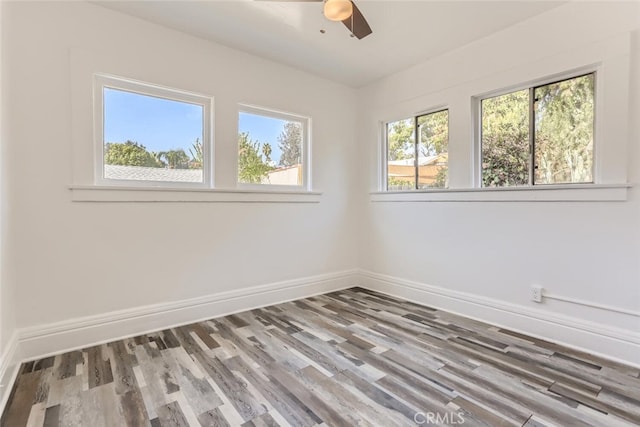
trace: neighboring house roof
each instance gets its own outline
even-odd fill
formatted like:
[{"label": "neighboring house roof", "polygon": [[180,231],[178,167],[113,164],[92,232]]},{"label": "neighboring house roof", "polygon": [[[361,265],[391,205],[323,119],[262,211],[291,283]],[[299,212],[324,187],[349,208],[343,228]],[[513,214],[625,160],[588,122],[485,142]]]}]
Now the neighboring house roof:
[{"label": "neighboring house roof", "polygon": [[[440,158],[447,153],[443,153],[443,154],[425,157],[418,157],[419,166],[425,166],[436,162]],[[414,158],[410,158],[406,159],[390,161],[389,160],[388,165],[393,166],[414,166]]]},{"label": "neighboring house roof", "polygon": [[179,169],[157,168],[134,166],[104,165],[104,170],[105,178],[111,179],[130,180],[158,181],[181,182],[203,182],[203,173],[201,169]]},{"label": "neighboring house roof", "polygon": [[297,165],[277,167],[269,172],[269,173],[278,172],[287,170],[292,169],[296,169],[302,166],[299,164],[295,164]]}]

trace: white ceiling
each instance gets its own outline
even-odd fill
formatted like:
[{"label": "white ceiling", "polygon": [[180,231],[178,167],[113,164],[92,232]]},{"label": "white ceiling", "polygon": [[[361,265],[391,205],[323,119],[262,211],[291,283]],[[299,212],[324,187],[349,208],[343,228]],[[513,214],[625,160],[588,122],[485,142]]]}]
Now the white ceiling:
[{"label": "white ceiling", "polygon": [[[374,33],[361,40],[351,37],[342,23],[327,21],[322,14],[322,4],[311,2],[235,0],[223,1],[175,1],[98,1],[99,5],[112,9],[304,70],[355,87],[359,87],[418,63],[457,48],[557,6],[562,3],[553,1],[451,1],[403,1],[355,0]],[[327,33],[321,34],[320,29],[325,29]]]}]

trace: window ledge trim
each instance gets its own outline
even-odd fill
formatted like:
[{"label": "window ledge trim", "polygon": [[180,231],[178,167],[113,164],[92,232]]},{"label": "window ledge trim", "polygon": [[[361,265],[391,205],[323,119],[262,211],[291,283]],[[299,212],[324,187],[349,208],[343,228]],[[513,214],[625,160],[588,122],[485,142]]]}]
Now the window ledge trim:
[{"label": "window ledge trim", "polygon": [[627,190],[634,185],[627,183],[620,184],[579,184],[557,185],[544,185],[528,187],[485,188],[436,189],[401,191],[379,191],[370,193],[371,202],[517,202],[546,201],[550,202],[559,201],[627,201]]},{"label": "window ledge trim", "polygon": [[219,202],[230,203],[319,203],[323,192],[306,191],[235,189],[188,188],[180,187],[138,187],[116,186],[84,185],[72,185],[68,187],[71,193],[72,202],[194,202],[214,203]]}]

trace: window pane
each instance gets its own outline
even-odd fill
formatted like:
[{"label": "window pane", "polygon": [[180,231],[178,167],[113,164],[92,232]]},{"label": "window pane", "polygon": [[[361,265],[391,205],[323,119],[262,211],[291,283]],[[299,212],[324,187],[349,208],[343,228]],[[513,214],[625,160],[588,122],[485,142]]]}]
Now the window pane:
[{"label": "window pane", "polygon": [[481,106],[482,124],[482,183],[484,187],[495,187],[529,185],[529,90],[523,90],[496,97],[482,100]]},{"label": "window pane", "polygon": [[411,190],[416,189],[415,172],[415,120],[412,118],[389,123],[387,125],[387,186],[388,190]]},{"label": "window pane", "polygon": [[535,184],[542,184],[592,182],[594,129],[594,74],[588,75],[535,88]]},{"label": "window pane", "polygon": [[418,122],[418,133],[419,141],[418,148],[419,152],[418,163],[419,167],[418,188],[444,188],[448,187],[448,110],[436,112],[424,115],[417,118]]},{"label": "window pane", "polygon": [[103,92],[104,120],[103,127],[104,179],[153,181],[203,183],[203,106],[104,87]]},{"label": "window pane", "polygon": [[303,123],[240,111],[239,118],[238,175],[238,182],[243,183],[281,185],[303,185],[302,155],[303,139]]}]

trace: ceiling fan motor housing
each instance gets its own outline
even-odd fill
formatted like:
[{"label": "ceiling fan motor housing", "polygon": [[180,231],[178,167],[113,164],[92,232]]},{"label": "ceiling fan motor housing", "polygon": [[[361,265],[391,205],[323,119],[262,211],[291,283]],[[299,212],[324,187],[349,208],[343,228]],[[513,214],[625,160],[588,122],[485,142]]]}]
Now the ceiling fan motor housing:
[{"label": "ceiling fan motor housing", "polygon": [[352,15],[353,11],[353,6],[351,0],[326,0],[324,4],[324,14],[327,19],[334,21],[342,21],[348,18]]}]

